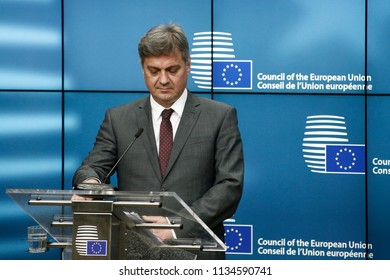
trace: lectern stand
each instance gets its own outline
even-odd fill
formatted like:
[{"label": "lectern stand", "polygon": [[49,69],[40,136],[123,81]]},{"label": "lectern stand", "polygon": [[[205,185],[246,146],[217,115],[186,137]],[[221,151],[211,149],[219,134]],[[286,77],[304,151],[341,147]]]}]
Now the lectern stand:
[{"label": "lectern stand", "polygon": [[[7,189],[7,194],[39,224],[47,231],[54,241],[48,244],[48,248],[63,248],[72,253],[70,258],[75,260],[92,259],[196,259],[196,251],[226,251],[225,245],[189,207],[176,193],[168,192],[137,192],[102,190],[66,190],[28,189]],[[166,240],[161,240],[152,233],[152,229],[163,229],[172,231],[174,238]],[[163,217],[163,223],[151,223],[145,222],[147,216],[154,216]],[[90,200],[73,200],[74,195],[86,197]]]}]

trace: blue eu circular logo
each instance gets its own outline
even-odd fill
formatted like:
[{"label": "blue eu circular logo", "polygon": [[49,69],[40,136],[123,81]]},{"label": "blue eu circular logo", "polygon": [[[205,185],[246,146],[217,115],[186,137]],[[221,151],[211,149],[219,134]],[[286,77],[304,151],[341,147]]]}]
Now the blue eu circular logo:
[{"label": "blue eu circular logo", "polygon": [[242,69],[236,64],[230,63],[232,64],[227,64],[223,69],[222,73],[221,73],[223,81],[225,82],[227,86],[237,86],[242,79],[243,74],[242,73]]},{"label": "blue eu circular logo", "polygon": [[90,249],[92,254],[101,254],[103,249],[103,247],[101,243],[99,242],[95,242],[91,245]]},{"label": "blue eu circular logo", "polygon": [[355,154],[351,149],[345,148],[344,149],[340,149],[336,154],[335,160],[338,167],[343,170],[345,171],[350,170],[355,166],[356,162],[357,159]]}]

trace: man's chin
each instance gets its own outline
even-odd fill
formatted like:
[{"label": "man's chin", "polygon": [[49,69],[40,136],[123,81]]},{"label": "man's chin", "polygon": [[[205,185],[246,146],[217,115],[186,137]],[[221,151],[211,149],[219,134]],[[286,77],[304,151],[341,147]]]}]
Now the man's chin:
[{"label": "man's chin", "polygon": [[176,100],[174,97],[174,95],[168,93],[166,94],[159,93],[154,96],[153,97],[156,102],[163,106],[167,108],[171,106]]}]

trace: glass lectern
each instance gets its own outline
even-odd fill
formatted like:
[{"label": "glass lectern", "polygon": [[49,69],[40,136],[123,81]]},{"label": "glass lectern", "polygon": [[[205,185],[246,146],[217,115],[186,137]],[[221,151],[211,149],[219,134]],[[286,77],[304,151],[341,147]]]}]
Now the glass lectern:
[{"label": "glass lectern", "polygon": [[[226,251],[225,245],[175,192],[136,192],[105,190],[58,190],[36,189],[7,189],[7,194],[39,224],[47,231],[54,241],[48,244],[48,248],[63,248],[69,251],[70,259],[196,259],[196,251]],[[162,240],[152,233],[156,230],[171,230],[173,238]],[[146,222],[150,216],[162,218],[163,222],[155,223]],[[88,200],[74,200],[74,195],[88,198]]]}]

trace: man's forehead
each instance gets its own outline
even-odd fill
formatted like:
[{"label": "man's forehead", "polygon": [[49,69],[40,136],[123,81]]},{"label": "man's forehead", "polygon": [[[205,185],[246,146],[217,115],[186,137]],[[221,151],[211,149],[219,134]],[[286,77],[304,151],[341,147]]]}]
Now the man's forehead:
[{"label": "man's forehead", "polygon": [[171,55],[166,55],[152,56],[146,57],[144,61],[144,66],[148,67],[149,68],[159,68],[163,69],[168,68],[179,66],[183,66],[184,62],[180,54],[179,55],[175,54],[169,54]]}]

